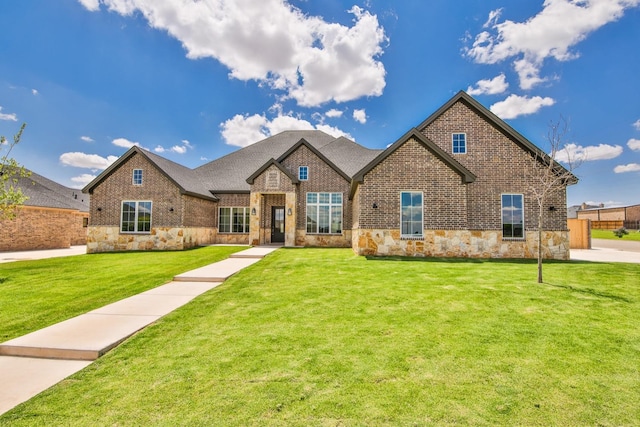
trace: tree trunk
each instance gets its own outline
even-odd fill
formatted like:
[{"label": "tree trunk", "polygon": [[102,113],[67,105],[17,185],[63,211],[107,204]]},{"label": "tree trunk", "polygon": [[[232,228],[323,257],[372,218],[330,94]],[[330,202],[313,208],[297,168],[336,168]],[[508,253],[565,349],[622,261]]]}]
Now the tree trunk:
[{"label": "tree trunk", "polygon": [[538,228],[537,232],[538,236],[538,251],[537,262],[538,278],[537,283],[543,283],[542,266],[542,233],[543,211],[543,205],[541,202],[539,209],[538,224]]}]

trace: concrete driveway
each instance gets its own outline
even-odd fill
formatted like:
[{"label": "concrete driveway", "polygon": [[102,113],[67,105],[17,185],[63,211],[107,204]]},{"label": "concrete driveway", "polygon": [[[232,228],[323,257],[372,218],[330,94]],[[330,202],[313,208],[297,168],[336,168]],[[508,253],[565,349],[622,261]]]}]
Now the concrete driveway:
[{"label": "concrete driveway", "polygon": [[583,250],[573,249],[570,251],[572,260],[577,260],[597,262],[615,262],[640,263],[640,242],[634,241],[628,241],[608,239],[592,239],[592,249]]}]

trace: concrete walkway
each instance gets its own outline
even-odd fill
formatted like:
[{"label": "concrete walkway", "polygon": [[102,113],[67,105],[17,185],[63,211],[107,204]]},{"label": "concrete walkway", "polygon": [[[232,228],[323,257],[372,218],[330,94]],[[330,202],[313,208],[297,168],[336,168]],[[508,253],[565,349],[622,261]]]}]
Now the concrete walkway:
[{"label": "concrete walkway", "polygon": [[0,252],[0,263],[3,263],[26,260],[35,260],[49,258],[68,256],[86,254],[86,245],[80,245],[76,246],[71,246],[70,248],[60,249],[35,250],[27,251],[22,251]]},{"label": "concrete walkway", "polygon": [[172,282],[26,335],[0,344],[0,415],[52,386],[70,375],[82,369],[138,331],[205,292],[216,287],[227,278],[244,268],[255,263],[278,247],[255,247],[234,254],[228,259],[176,276]]},{"label": "concrete walkway", "polygon": [[634,241],[627,241],[608,239],[592,239],[592,249],[570,249],[571,260],[576,260],[596,262],[613,262],[636,263],[640,263],[640,242]]}]

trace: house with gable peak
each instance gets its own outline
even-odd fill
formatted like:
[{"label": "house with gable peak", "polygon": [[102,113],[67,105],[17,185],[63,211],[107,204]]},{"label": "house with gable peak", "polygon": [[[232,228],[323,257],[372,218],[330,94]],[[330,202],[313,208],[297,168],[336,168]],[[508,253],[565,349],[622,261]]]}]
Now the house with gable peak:
[{"label": "house with gable peak", "polygon": [[[342,247],[350,247],[359,255],[382,255],[533,258],[537,256],[537,204],[531,193],[533,175],[524,172],[538,161],[541,165],[532,169],[542,173],[549,156],[462,90],[425,120],[384,150],[369,149],[344,137],[336,138],[318,130],[287,131],[272,136],[194,169],[187,168],[137,147],[131,149],[82,190],[91,194],[91,222],[88,235],[88,252],[127,250],[182,249],[205,244],[229,244]],[[546,258],[569,259],[569,245],[565,188],[552,196],[545,207],[543,253]],[[558,164],[558,172],[567,172]],[[578,182],[573,177],[566,184]]]}]

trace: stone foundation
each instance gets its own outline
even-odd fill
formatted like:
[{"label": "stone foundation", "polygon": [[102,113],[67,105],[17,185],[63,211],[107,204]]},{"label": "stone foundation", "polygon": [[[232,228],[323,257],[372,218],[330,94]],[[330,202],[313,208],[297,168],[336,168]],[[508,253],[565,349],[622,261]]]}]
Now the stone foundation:
[{"label": "stone foundation", "polygon": [[[400,239],[400,230],[362,229],[353,231],[352,246],[357,255],[434,257],[493,258],[537,258],[537,252],[538,248],[536,231],[527,231],[525,240],[503,240],[501,231],[491,230],[476,231],[462,230],[425,230],[423,238],[419,240]],[[543,231],[542,238],[544,259],[569,260],[569,236],[568,231]]]},{"label": "stone foundation", "polygon": [[216,239],[216,244],[220,244],[237,245],[235,244],[249,245],[249,234],[234,233],[226,234],[222,234],[218,233]]},{"label": "stone foundation", "polygon": [[343,233],[339,235],[325,234],[307,234],[305,230],[296,230],[296,234],[295,245],[305,247],[328,247],[347,248],[352,246],[351,230],[343,230]]},{"label": "stone foundation", "polygon": [[152,228],[151,234],[121,234],[119,227],[94,226],[89,228],[87,239],[87,253],[145,250],[180,250],[214,243],[217,234],[214,228],[195,228],[161,227]]}]

